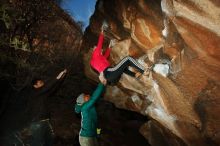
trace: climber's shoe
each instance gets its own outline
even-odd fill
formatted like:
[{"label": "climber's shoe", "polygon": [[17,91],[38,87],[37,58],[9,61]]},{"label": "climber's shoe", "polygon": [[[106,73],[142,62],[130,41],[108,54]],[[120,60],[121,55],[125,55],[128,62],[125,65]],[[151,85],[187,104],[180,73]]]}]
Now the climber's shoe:
[{"label": "climber's shoe", "polygon": [[145,76],[149,76],[150,72],[153,71],[153,67],[154,65],[147,67],[144,72],[143,75]]}]

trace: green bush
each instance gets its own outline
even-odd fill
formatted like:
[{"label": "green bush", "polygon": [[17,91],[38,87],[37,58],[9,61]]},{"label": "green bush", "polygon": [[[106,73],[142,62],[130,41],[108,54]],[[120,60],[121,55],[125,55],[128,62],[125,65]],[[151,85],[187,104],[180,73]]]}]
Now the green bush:
[{"label": "green bush", "polygon": [[0,5],[0,20],[4,22],[6,28],[9,29],[12,23],[11,19],[7,11],[8,7],[6,5],[2,5],[1,7]]}]

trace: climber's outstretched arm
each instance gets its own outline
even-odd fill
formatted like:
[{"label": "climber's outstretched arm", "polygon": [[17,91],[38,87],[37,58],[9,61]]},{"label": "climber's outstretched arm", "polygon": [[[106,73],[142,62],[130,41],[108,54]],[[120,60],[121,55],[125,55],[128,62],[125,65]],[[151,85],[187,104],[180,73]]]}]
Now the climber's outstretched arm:
[{"label": "climber's outstretched arm", "polygon": [[56,90],[59,85],[61,84],[64,79],[66,75],[67,71],[65,68],[64,70],[59,73],[56,77],[56,78],[49,81],[42,87],[43,88],[39,90],[38,94],[51,93],[55,90]]}]

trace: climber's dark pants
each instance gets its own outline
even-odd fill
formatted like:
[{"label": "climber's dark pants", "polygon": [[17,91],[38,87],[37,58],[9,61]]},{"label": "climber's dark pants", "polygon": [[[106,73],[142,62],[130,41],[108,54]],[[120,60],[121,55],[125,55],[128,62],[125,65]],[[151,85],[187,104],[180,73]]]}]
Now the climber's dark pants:
[{"label": "climber's dark pants", "polygon": [[108,82],[108,84],[112,85],[118,82],[122,74],[125,73],[133,77],[135,77],[135,73],[129,70],[128,67],[130,66],[135,68],[141,73],[145,72],[144,71],[144,67],[138,63],[135,59],[129,56],[126,57],[119,62],[116,66],[112,67],[110,67],[104,70],[104,75]]}]

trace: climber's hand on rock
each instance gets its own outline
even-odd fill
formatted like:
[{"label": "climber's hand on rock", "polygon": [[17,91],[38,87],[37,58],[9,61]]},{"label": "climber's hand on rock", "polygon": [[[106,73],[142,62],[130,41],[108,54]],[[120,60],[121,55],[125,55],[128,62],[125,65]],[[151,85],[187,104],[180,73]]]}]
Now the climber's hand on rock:
[{"label": "climber's hand on rock", "polygon": [[102,33],[106,30],[107,30],[108,27],[108,23],[104,20],[101,27],[101,31]]},{"label": "climber's hand on rock", "polygon": [[101,33],[104,33],[104,30],[102,25],[101,29]]},{"label": "climber's hand on rock", "polygon": [[115,39],[111,39],[109,44],[109,48],[111,48],[116,44],[116,40]]}]

